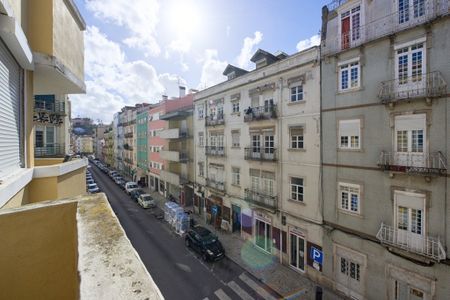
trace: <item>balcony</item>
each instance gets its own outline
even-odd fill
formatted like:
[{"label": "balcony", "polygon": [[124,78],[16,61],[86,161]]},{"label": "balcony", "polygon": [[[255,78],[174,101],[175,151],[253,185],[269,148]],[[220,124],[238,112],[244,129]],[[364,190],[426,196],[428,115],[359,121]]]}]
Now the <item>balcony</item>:
[{"label": "balcony", "polygon": [[123,161],[129,164],[133,164],[133,159],[128,158],[124,158]]},{"label": "balcony", "polygon": [[125,133],[124,136],[126,138],[133,138],[133,132],[127,132],[129,133]]},{"label": "balcony", "polygon": [[222,146],[206,146],[205,149],[205,154],[209,156],[219,156],[224,157],[225,155],[225,148]]},{"label": "balcony", "polygon": [[262,191],[258,191],[250,189],[245,189],[245,201],[246,201],[252,204],[265,208],[275,210],[277,207],[277,196],[269,195],[267,195],[267,192]]},{"label": "balcony", "polygon": [[220,115],[213,117],[206,117],[205,120],[205,126],[215,126],[224,125],[225,123],[224,117],[222,113],[221,115]]},{"label": "balcony", "polygon": [[396,79],[382,82],[379,94],[379,98],[381,99],[382,103],[386,104],[423,98],[431,98],[445,96],[447,92],[447,84],[439,71],[435,71],[427,74],[401,79]]},{"label": "balcony", "polygon": [[275,148],[254,147],[253,147],[249,147],[251,148],[245,148],[244,158],[247,160],[268,161],[276,161],[277,159],[277,149]]},{"label": "balcony", "polygon": [[40,147],[36,145],[35,144],[34,155],[36,158],[55,157],[64,157],[66,154],[65,149],[65,145],[63,144],[53,144],[49,145],[44,145]]},{"label": "balcony", "polygon": [[225,192],[225,182],[219,180],[208,178],[206,180],[206,185],[211,188],[217,190],[215,191]]},{"label": "balcony", "polygon": [[168,182],[173,185],[178,186],[182,185],[188,182],[188,181],[186,177],[176,173],[165,170],[161,170],[160,173],[160,179],[164,181]]},{"label": "balcony", "polygon": [[132,146],[128,144],[124,144],[123,148],[124,150],[133,151],[133,146]]},{"label": "balcony", "polygon": [[188,161],[188,155],[186,151],[172,151],[162,150],[160,153],[161,158],[168,161],[184,163]]},{"label": "balcony", "polygon": [[445,156],[440,152],[436,152],[428,154],[418,153],[394,153],[382,151],[377,164],[383,171],[388,171],[405,173],[413,175],[426,176],[440,176],[446,174],[447,168],[447,162]]},{"label": "balcony", "polygon": [[34,111],[37,112],[51,113],[61,115],[66,115],[65,107],[65,103],[63,102],[58,101],[54,102],[53,103],[41,100],[35,100],[34,105]]},{"label": "balcony", "polygon": [[376,236],[381,243],[388,245],[416,254],[438,261],[446,259],[446,252],[438,237],[423,236],[406,231],[396,229],[383,223],[382,224]]},{"label": "balcony", "polygon": [[277,106],[275,105],[269,105],[271,106],[266,106],[252,107],[246,110],[245,109],[244,122],[246,122],[274,119],[277,118]]},{"label": "balcony", "polygon": [[166,129],[159,132],[159,137],[163,139],[179,139],[186,138],[188,137],[188,133],[187,129],[175,128],[171,129]]},{"label": "balcony", "polygon": [[32,49],[35,66],[34,75],[34,90],[35,94],[75,94],[84,93],[86,89],[84,81],[84,46],[83,35],[86,25],[78,9],[73,1],[47,0],[44,4],[39,1],[28,1],[27,11],[33,12],[28,19],[28,27],[27,38]]},{"label": "balcony", "polygon": [[[409,11],[399,11],[380,17],[378,17],[374,20],[366,20],[366,24],[344,34],[336,34],[327,38],[326,42],[322,48],[322,55],[330,55],[356,47],[373,40],[394,34],[397,32],[426,23],[438,17],[449,14],[449,4],[447,0],[442,1],[426,0],[423,7],[419,7],[412,5],[409,6]],[[339,7],[349,1],[347,0],[335,0],[327,6],[330,11],[336,10]],[[338,24],[333,24],[337,28]]]}]

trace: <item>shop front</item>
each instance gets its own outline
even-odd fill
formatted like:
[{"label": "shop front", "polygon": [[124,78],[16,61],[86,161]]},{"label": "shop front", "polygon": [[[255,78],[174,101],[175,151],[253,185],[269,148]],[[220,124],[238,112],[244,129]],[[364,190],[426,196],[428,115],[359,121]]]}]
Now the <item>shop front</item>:
[{"label": "shop front", "polygon": [[257,247],[262,250],[266,252],[271,253],[272,249],[272,232],[271,234],[272,223],[271,218],[264,213],[255,211],[254,217],[255,215],[254,238],[254,242]]}]

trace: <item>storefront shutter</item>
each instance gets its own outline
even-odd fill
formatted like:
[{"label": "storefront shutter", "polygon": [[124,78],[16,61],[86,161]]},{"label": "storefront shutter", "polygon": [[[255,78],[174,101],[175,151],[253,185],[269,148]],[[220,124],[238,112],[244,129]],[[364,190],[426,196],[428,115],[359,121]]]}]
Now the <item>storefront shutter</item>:
[{"label": "storefront shutter", "polygon": [[22,70],[10,53],[3,42],[0,39],[0,178],[23,166],[23,161],[22,152],[23,144],[21,140],[22,120],[21,106],[22,90],[21,84]]}]

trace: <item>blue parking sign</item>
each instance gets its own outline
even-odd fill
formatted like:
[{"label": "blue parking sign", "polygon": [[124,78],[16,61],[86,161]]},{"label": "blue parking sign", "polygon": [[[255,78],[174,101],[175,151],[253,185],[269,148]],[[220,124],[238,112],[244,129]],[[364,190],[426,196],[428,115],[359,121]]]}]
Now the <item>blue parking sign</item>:
[{"label": "blue parking sign", "polygon": [[323,260],[323,252],[321,250],[314,247],[311,247],[310,253],[310,257],[313,261],[317,263],[322,264]]}]

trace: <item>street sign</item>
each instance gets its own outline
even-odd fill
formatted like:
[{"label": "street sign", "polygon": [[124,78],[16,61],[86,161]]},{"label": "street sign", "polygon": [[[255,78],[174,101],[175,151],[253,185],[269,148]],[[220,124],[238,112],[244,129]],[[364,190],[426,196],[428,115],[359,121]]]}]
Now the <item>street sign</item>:
[{"label": "street sign", "polygon": [[308,241],[307,246],[308,253],[307,260],[307,264],[315,269],[320,272],[322,271],[323,261],[324,253],[323,255],[322,247],[313,243]]},{"label": "street sign", "polygon": [[213,215],[217,215],[218,211],[218,207],[215,205],[213,206],[212,206],[211,210]]},{"label": "street sign", "polygon": [[323,258],[323,253],[322,251],[318,249],[313,246],[311,248],[310,255],[312,260],[317,263],[322,264]]}]

